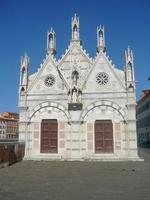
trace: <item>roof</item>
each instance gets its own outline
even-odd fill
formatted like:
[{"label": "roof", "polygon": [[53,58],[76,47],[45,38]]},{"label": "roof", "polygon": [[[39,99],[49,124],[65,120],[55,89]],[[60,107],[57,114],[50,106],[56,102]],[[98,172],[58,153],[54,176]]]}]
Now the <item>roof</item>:
[{"label": "roof", "polygon": [[20,120],[14,118],[10,118],[0,117],[0,120],[3,121],[16,121],[16,122]]},{"label": "roof", "polygon": [[18,120],[19,118],[19,114],[18,113],[10,112],[1,112],[0,114],[1,120],[2,118],[7,119],[14,120],[14,119]]}]

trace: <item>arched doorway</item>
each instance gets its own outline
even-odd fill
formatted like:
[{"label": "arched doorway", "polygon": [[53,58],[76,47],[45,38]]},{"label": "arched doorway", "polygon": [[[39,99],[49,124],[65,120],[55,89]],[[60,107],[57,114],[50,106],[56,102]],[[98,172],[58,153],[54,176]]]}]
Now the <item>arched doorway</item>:
[{"label": "arched doorway", "polygon": [[56,119],[43,119],[41,123],[41,153],[58,153],[58,123]]},{"label": "arched doorway", "polygon": [[96,120],[95,123],[95,153],[113,153],[113,125],[111,120]]}]

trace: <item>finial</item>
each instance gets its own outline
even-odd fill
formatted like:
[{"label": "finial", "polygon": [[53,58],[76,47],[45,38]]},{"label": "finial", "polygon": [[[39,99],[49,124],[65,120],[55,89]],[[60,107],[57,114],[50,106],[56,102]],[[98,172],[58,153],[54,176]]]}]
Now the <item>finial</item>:
[{"label": "finial", "polygon": [[78,18],[75,12],[74,17],[72,17],[72,40],[77,41],[81,40],[80,39],[79,34],[79,16]]},{"label": "finial", "polygon": [[57,54],[56,53],[56,34],[53,28],[51,26],[50,31],[47,32],[47,53],[53,55]]},{"label": "finial", "polygon": [[133,63],[133,53],[131,48],[128,44],[128,47],[126,51],[125,50],[125,55],[126,63],[129,63],[129,61],[132,65]]},{"label": "finial", "polygon": [[101,26],[97,27],[97,51],[100,52],[105,52],[106,50],[105,41],[105,37],[104,26],[100,25]]},{"label": "finial", "polygon": [[24,56],[21,56],[21,66],[24,67],[28,67],[29,65],[30,59],[27,54],[25,51]]}]

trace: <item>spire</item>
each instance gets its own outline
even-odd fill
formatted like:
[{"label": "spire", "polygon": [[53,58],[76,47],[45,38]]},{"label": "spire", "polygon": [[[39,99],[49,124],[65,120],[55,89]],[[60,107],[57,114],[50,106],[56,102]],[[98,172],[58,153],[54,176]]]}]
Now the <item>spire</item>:
[{"label": "spire", "polygon": [[21,57],[21,62],[20,77],[20,92],[23,93],[26,91],[28,84],[28,74],[30,59],[27,54],[26,52],[24,55],[24,56]]},{"label": "spire", "polygon": [[127,50],[125,52],[125,61],[127,67],[129,63],[133,68],[133,52],[129,46],[128,46]]},{"label": "spire", "polygon": [[79,29],[79,17],[76,16],[76,13],[73,18],[72,16],[72,40],[80,40]]},{"label": "spire", "polygon": [[133,52],[129,46],[125,52],[125,78],[127,86],[128,87],[134,86],[135,88],[135,84],[134,69],[133,54]]},{"label": "spire", "polygon": [[97,52],[102,52],[100,51],[105,52],[106,51],[105,42],[105,37],[104,26],[99,25],[101,26],[99,27],[97,27]]},{"label": "spire", "polygon": [[47,53],[53,55],[57,54],[56,53],[56,33],[55,32],[51,27],[50,31],[47,32]]},{"label": "spire", "polygon": [[26,52],[23,57],[22,55],[21,58],[21,66],[22,70],[23,68],[27,69],[29,65],[30,59],[27,54]]}]

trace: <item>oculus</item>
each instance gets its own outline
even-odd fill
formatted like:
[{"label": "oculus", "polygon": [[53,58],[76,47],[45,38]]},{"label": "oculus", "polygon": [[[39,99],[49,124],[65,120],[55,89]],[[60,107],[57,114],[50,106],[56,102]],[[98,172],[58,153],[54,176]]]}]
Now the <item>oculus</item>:
[{"label": "oculus", "polygon": [[47,87],[50,87],[54,85],[55,83],[55,77],[53,75],[49,75],[45,78],[44,82]]},{"label": "oculus", "polygon": [[100,85],[105,85],[109,82],[109,78],[108,74],[104,72],[101,72],[97,74],[96,77],[96,82]]}]

